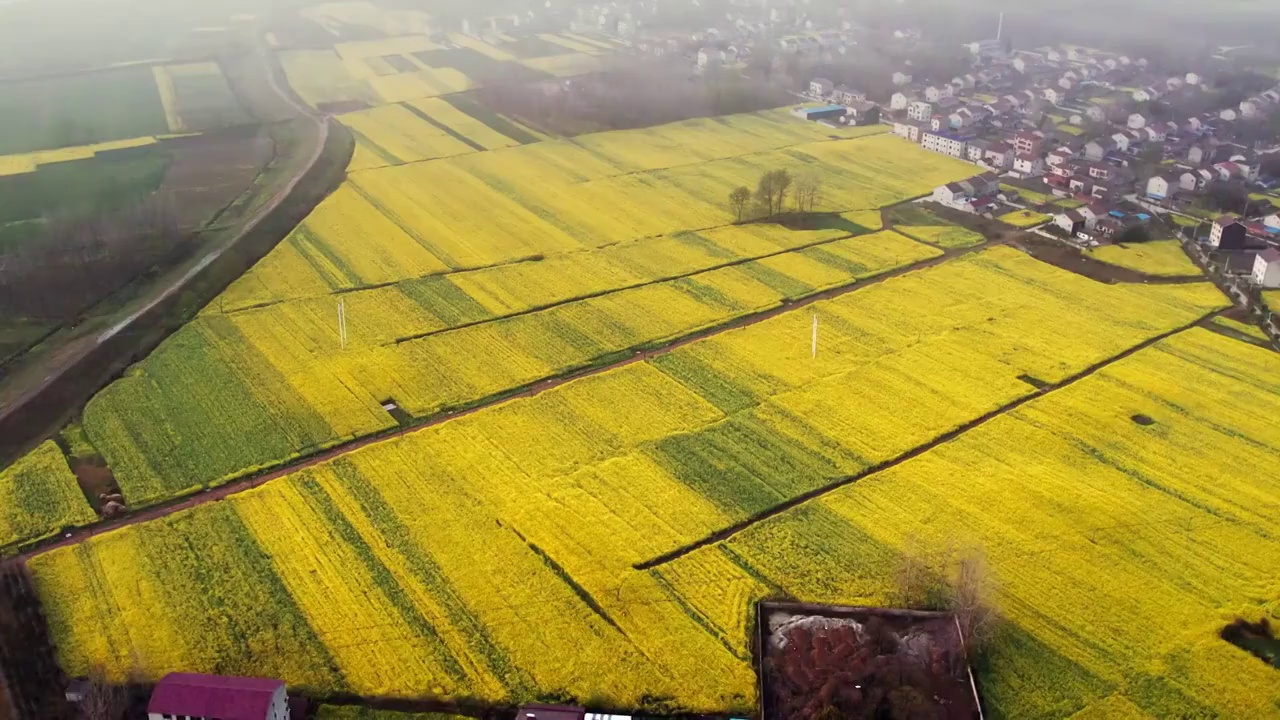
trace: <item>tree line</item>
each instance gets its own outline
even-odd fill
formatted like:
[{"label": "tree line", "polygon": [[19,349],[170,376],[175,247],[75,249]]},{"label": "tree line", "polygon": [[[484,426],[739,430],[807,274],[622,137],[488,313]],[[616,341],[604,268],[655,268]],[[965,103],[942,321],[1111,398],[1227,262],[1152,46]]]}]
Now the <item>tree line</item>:
[{"label": "tree line", "polygon": [[738,223],[751,219],[770,218],[785,214],[789,197],[793,213],[813,212],[819,203],[821,186],[820,178],[815,174],[808,172],[793,175],[783,168],[765,172],[758,181],[755,191],[745,186],[736,187],[729,195],[729,203]]}]

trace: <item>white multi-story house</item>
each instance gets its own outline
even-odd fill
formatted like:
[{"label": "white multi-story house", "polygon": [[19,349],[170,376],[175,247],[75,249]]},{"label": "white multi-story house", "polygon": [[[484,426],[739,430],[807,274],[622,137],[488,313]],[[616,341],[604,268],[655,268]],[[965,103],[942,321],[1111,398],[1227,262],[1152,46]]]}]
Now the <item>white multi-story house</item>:
[{"label": "white multi-story house", "polygon": [[964,158],[967,142],[961,139],[941,132],[924,132],[921,138],[921,147],[928,150],[956,158]]},{"label": "white multi-story house", "polygon": [[[829,96],[834,88],[833,82],[824,78],[815,78],[811,80],[809,88],[809,94],[816,98],[825,98]],[[702,64],[700,59],[700,65]]]},{"label": "white multi-story house", "polygon": [[925,99],[930,102],[936,102],[940,100],[944,97],[948,97],[952,95],[951,86],[931,86],[925,88],[924,95]]},{"label": "white multi-story house", "polygon": [[1043,160],[1036,156],[1029,154],[1020,154],[1014,158],[1013,165],[1013,171],[1024,178],[1037,177],[1044,175],[1044,164]]},{"label": "white multi-story house", "polygon": [[910,75],[899,71],[894,73],[892,77],[892,83],[896,86],[904,86],[910,84],[914,78]]},{"label": "white multi-story house", "polygon": [[909,104],[907,108],[907,114],[910,119],[921,122],[926,122],[932,117],[933,111],[933,106],[931,103],[922,101],[914,101]]},{"label": "white multi-story house", "polygon": [[1280,250],[1269,248],[1259,253],[1255,258],[1251,279],[1255,285],[1265,288],[1280,288]]},{"label": "white multi-story house", "polygon": [[894,122],[894,134],[915,143],[920,143],[921,130],[920,126],[914,123],[897,121],[899,122]]}]

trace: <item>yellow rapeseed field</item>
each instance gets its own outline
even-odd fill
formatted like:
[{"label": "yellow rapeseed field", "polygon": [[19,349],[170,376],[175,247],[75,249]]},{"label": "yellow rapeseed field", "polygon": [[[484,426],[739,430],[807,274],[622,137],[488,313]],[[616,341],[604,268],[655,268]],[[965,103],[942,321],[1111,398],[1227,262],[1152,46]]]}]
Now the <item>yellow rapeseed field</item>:
[{"label": "yellow rapeseed field", "polygon": [[0,552],[19,544],[28,543],[47,536],[67,527],[89,524],[98,519],[88,504],[67,464],[62,452],[52,441],[47,441],[9,467],[0,470]]},{"label": "yellow rapeseed field", "polygon": [[1154,276],[1201,276],[1203,271],[1187,256],[1178,240],[1155,240],[1142,243],[1106,245],[1092,250],[1090,254],[1097,260]]},{"label": "yellow rapeseed field", "polygon": [[[970,167],[885,135],[840,140],[814,139],[826,131],[770,111],[718,121],[702,120],[636,132],[675,144],[683,132],[708,160],[691,165],[660,154],[641,172],[626,133],[553,142],[361,172],[281,246],[208,308],[186,337],[174,337],[141,367],[90,402],[88,429],[135,503],[250,471],[380,429],[393,421],[376,407],[389,399],[416,417],[473,404],[532,382],[596,364],[819,291],[936,255],[936,251],[892,234],[824,247],[804,247],[861,229],[846,215],[828,231],[756,231],[729,227],[728,189],[779,163],[817,162],[824,181],[825,210],[865,213],[970,171]],[[216,383],[232,383],[254,406],[228,425]],[[337,344],[335,291],[342,291],[349,328],[346,348]],[[755,153],[741,157],[733,143],[701,142],[712,125],[721,136],[738,134]],[[166,435],[190,438],[180,456],[155,457]],[[259,436],[258,442],[222,448],[220,438],[243,432]],[[135,423],[168,429],[151,439],[134,437]],[[791,248],[802,248],[794,258],[761,257]],[[210,370],[200,374],[185,373],[184,363]],[[170,373],[184,374],[177,383],[161,379]]]},{"label": "yellow rapeseed field", "polygon": [[[312,690],[523,701],[551,688],[618,707],[638,707],[655,697],[692,711],[748,712],[754,703],[748,636],[751,600],[783,592],[807,600],[878,604],[890,597],[897,551],[909,543],[982,548],[995,576],[995,601],[1008,621],[993,642],[980,680],[988,707],[1006,716],[1052,718],[1131,707],[1159,718],[1194,707],[1235,717],[1266,717],[1278,694],[1266,665],[1216,637],[1217,628],[1274,592],[1274,520],[1280,487],[1266,472],[1280,456],[1280,435],[1270,420],[1280,408],[1280,360],[1272,352],[1192,329],[1020,407],[893,469],[881,472],[650,571],[635,571],[631,565],[692,542],[742,516],[753,476],[780,498],[869,461],[867,427],[833,427],[762,397],[803,393],[852,364],[866,365],[862,343],[825,345],[802,385],[763,375],[706,343],[682,361],[634,364],[365,449],[231,499],[49,553],[31,562],[66,669],[75,674],[95,664],[155,676],[175,667],[242,673],[254,667]],[[929,401],[934,409],[983,392],[978,384],[960,392],[943,377]],[[843,298],[820,307],[838,337],[849,331],[834,320]],[[867,412],[884,401],[864,393],[848,402]],[[891,433],[875,441],[884,449],[914,440]],[[756,326],[732,334],[781,335],[779,328]],[[1026,261],[995,252],[1007,271]],[[716,458],[714,483],[696,475]],[[943,288],[956,284],[944,275],[927,278]],[[910,286],[894,290],[900,302],[912,296]]]}]

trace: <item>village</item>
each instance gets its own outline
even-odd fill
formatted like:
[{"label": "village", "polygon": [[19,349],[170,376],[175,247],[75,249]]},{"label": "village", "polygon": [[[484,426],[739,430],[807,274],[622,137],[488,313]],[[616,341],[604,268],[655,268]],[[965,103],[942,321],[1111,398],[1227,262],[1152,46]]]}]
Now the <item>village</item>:
[{"label": "village", "polygon": [[[1230,284],[1253,289],[1280,287],[1280,82],[1242,69],[1230,47],[1174,70],[1143,57],[1064,43],[1016,50],[1000,15],[989,38],[949,45],[910,26],[873,30],[842,10],[836,20],[814,18],[803,6],[736,0],[714,26],[698,30],[653,30],[663,7],[654,2],[577,6],[572,26],[612,36],[640,56],[687,62],[698,74],[785,75],[794,80],[804,67],[837,68],[843,75],[867,78],[865,88],[818,73],[797,83],[792,96],[806,102],[792,111],[800,119],[836,126],[886,124],[897,135],[925,149],[975,164],[975,178],[937,188],[929,200],[966,213],[1011,221],[1028,230],[1083,249],[1116,242],[1168,239],[1187,240],[1191,253]],[[888,58],[894,65],[865,69],[869,56]],[[950,64],[918,61],[921,56],[951,58]]]}]

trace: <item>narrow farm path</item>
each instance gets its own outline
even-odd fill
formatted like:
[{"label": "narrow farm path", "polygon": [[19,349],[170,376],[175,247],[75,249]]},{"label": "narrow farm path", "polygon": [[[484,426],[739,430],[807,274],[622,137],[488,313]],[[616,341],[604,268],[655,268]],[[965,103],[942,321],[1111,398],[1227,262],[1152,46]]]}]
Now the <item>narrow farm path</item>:
[{"label": "narrow farm path", "polygon": [[607,364],[584,369],[533,383],[517,391],[461,411],[442,413],[388,432],[358,438],[277,467],[261,474],[244,476],[203,492],[140,509],[122,517],[71,530],[58,537],[34,545],[6,561],[19,562],[56,548],[75,545],[93,537],[130,525],[147,522],[256,488],[285,475],[332,460],[372,444],[395,438],[462,417],[519,397],[532,397],[570,382],[663,355],[684,346],[735,329],[752,325],[793,310],[879,284],[889,279],[921,270],[1004,243],[987,241],[970,247],[944,250],[942,255],[833,288],[796,300],[786,302],[775,308],[742,317],[722,325],[689,334],[660,348],[637,352],[632,356]]},{"label": "narrow farm path", "polygon": [[1174,335],[1185,331],[1218,315],[1223,311],[1214,311],[1184,325],[1151,338],[1128,349],[1094,364],[1075,374],[1008,403],[927,442],[853,475],[847,476],[773,506],[693,542],[632,566],[638,570],[648,570],[678,559],[698,549],[724,541],[757,524],[865,478],[904,463],[1047,394],[1067,387],[1111,365]]}]

